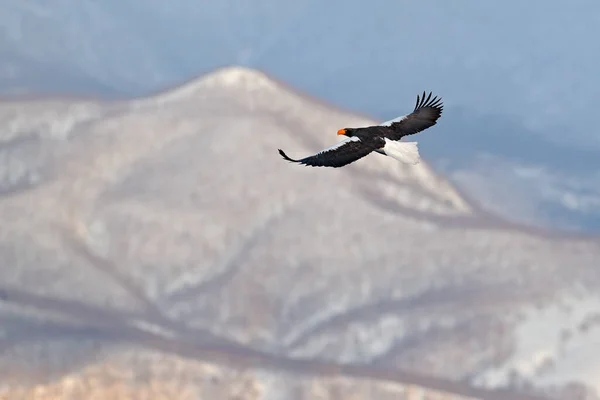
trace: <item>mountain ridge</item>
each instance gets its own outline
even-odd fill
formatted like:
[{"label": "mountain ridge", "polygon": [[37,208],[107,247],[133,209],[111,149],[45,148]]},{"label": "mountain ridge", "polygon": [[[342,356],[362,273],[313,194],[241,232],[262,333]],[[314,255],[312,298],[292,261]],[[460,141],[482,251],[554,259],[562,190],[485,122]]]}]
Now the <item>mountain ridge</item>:
[{"label": "mountain ridge", "polygon": [[[41,96],[33,95],[29,98],[13,97],[5,97],[0,102],[8,105],[21,102],[39,104],[61,102],[68,104],[79,104],[83,102],[101,108],[115,108],[125,112],[130,108],[134,109],[148,103],[176,101],[176,97],[190,95],[197,90],[201,90],[208,85],[219,84],[213,81],[223,80],[224,85],[235,85],[238,78],[249,88],[253,85],[270,85],[283,90],[291,96],[297,96],[338,114],[347,114],[364,124],[375,124],[380,122],[373,117],[364,113],[359,113],[328,102],[278,79],[267,72],[238,65],[227,65],[215,69],[207,73],[198,75],[179,84],[158,90],[148,95],[116,99],[109,99],[97,96],[89,96],[77,97],[46,95]],[[509,220],[483,207],[479,201],[448,179],[442,170],[437,170],[432,164],[427,161],[427,153],[425,149],[422,156],[430,173],[452,185],[452,190],[456,192],[470,208],[478,213],[481,220],[473,223],[499,227],[504,226],[514,229],[522,229],[526,232],[538,232],[549,237],[557,236],[567,238],[571,237],[580,239],[585,238],[592,240],[600,236],[596,233],[574,232],[566,230],[554,229]],[[404,102],[406,106],[398,106],[397,116],[410,112],[412,104],[408,96]],[[429,135],[435,133],[425,132],[420,135]],[[443,118],[440,125],[443,130]],[[312,150],[319,150],[316,145]],[[427,141],[433,140],[427,136]],[[452,133],[443,132],[447,135]]]}]

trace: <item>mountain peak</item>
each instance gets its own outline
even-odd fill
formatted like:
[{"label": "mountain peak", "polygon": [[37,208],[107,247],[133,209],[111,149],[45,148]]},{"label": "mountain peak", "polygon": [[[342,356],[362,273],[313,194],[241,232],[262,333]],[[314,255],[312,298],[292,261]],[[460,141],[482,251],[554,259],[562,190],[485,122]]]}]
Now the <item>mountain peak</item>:
[{"label": "mountain peak", "polygon": [[221,85],[245,86],[248,87],[256,86],[273,85],[273,80],[269,78],[266,74],[258,70],[242,66],[228,66],[216,70],[206,75],[199,80],[205,84],[217,83]]},{"label": "mountain peak", "polygon": [[[374,119],[338,108],[307,95],[261,71],[241,66],[230,66],[215,70],[166,92],[134,102],[134,107],[147,108],[153,114],[158,106],[166,113],[177,113],[181,118],[198,118],[201,106],[206,112],[199,123],[209,123],[214,114],[237,115],[237,125],[249,120],[260,123],[260,136],[253,138],[256,149],[253,157],[260,157],[258,148],[272,146],[288,147],[295,154],[308,154],[331,145],[336,138],[335,132],[342,126],[364,126],[376,124]],[[394,205],[400,203],[411,209],[423,209],[442,214],[470,214],[473,210],[468,201],[446,180],[436,174],[424,159],[420,164],[410,168],[398,164],[390,163],[388,159],[376,155],[353,166],[360,174],[380,177],[370,181],[372,191],[378,186]],[[229,117],[214,123],[226,129],[227,124],[234,124]],[[241,127],[226,131],[230,140]],[[275,149],[271,148],[267,151],[272,155]],[[278,123],[272,124],[274,115]],[[265,139],[264,146],[257,145]],[[277,155],[277,163],[282,162]],[[413,185],[420,189],[415,191]]]},{"label": "mountain peak", "polygon": [[[276,88],[276,82],[261,71],[241,66],[229,66],[220,68],[194,79],[174,88],[158,94],[152,98],[152,101],[179,101],[196,95],[210,88],[233,88],[244,91],[249,92],[257,90],[272,90]],[[149,99],[141,99],[144,102]]]}]

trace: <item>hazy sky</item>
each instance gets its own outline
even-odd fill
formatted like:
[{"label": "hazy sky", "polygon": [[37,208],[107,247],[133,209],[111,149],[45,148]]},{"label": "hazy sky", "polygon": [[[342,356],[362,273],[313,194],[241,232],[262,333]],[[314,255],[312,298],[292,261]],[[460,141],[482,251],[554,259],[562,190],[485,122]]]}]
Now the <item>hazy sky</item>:
[{"label": "hazy sky", "polygon": [[[325,84],[319,91],[349,105],[370,109],[384,97],[387,104],[402,107],[415,91],[430,89],[443,95],[448,105],[464,105],[483,112],[502,113],[517,116],[530,126],[541,129],[563,127],[567,138],[571,128],[575,136],[600,143],[600,136],[595,128],[594,98],[600,91],[600,41],[594,38],[600,37],[600,1],[516,1],[486,2],[465,0],[454,2],[438,0],[426,2],[380,2],[381,7],[364,8],[364,2],[348,2],[317,18],[317,24],[329,27],[329,35],[322,39],[312,38],[327,67],[319,69],[317,61],[306,71],[321,75],[318,80],[332,80],[332,90],[344,85],[350,93],[337,94],[328,92]],[[280,61],[279,70],[291,69],[295,59]],[[304,82],[312,78],[304,78],[295,70],[296,77],[283,73],[288,79]]]},{"label": "hazy sky", "polygon": [[37,62],[109,85],[126,93],[150,91],[187,79],[221,65],[242,64],[263,69],[301,88],[340,105],[386,118],[410,105],[418,91],[432,90],[444,97],[447,105],[514,117],[555,139],[600,145],[600,135],[595,127],[595,99],[600,90],[600,1],[510,0],[493,2],[476,0],[412,2],[406,1],[378,1],[368,4],[362,0],[300,1],[284,0],[222,1],[171,0],[168,5],[162,0],[63,0],[50,3],[40,0],[5,0],[0,18],[0,52],[7,60],[16,59],[20,64]]}]

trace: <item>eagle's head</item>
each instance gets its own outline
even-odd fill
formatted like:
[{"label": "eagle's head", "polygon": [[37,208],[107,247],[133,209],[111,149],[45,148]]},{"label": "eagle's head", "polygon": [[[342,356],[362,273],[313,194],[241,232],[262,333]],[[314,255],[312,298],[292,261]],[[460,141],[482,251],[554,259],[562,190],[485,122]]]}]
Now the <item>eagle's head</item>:
[{"label": "eagle's head", "polygon": [[351,128],[341,128],[343,129],[339,129],[337,132],[338,135],[344,135],[350,137],[354,136],[354,133],[355,129]]}]

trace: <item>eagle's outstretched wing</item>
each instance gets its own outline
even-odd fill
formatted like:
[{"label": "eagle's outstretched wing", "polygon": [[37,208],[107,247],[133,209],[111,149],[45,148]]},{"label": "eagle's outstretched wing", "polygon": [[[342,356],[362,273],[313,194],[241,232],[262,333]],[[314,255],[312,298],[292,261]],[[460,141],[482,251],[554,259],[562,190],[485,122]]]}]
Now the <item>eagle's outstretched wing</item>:
[{"label": "eagle's outstretched wing", "polygon": [[381,126],[386,126],[392,129],[394,133],[386,135],[389,139],[398,140],[403,136],[415,134],[428,128],[435,125],[441,115],[443,108],[442,99],[436,96],[431,99],[432,93],[430,92],[427,98],[424,91],[422,97],[418,96],[415,107],[412,113],[382,123]]},{"label": "eagle's outstretched wing", "polygon": [[320,167],[341,167],[353,162],[367,155],[376,149],[372,145],[363,143],[358,137],[350,137],[338,143],[311,156],[296,160],[289,157],[279,148],[280,155],[285,159],[289,161],[303,164],[307,166]]}]

